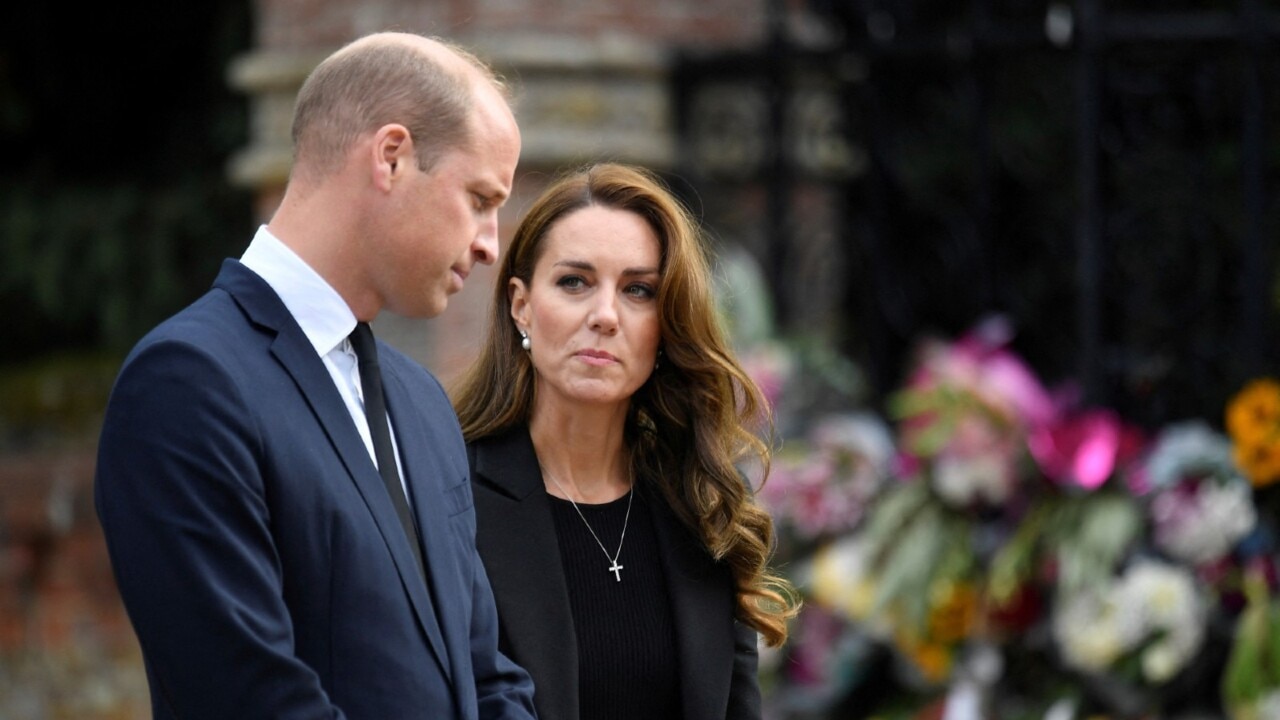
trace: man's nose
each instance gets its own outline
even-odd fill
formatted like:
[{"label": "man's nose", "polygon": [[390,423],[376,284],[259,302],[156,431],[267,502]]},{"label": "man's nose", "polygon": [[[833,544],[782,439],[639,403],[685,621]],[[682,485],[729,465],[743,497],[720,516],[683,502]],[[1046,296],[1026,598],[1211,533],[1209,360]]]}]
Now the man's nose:
[{"label": "man's nose", "polygon": [[473,244],[473,254],[476,262],[483,264],[490,265],[495,263],[499,254],[498,225],[496,216],[482,227]]}]

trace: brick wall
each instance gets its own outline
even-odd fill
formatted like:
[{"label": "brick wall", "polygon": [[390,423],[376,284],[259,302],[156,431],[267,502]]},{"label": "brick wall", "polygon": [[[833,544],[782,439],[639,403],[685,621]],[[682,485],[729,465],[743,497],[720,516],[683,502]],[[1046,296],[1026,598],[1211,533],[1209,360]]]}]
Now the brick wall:
[{"label": "brick wall", "polygon": [[0,717],[12,720],[149,718],[149,700],[136,639],[120,603],[92,502],[93,447],[86,446],[8,456],[0,464]]},{"label": "brick wall", "polygon": [[453,37],[515,32],[573,37],[632,36],[672,45],[735,46],[760,42],[764,37],[766,1],[760,0],[550,0],[385,0],[355,4],[326,0],[258,0],[258,44],[265,48],[310,48],[336,45],[368,32],[395,28]]}]

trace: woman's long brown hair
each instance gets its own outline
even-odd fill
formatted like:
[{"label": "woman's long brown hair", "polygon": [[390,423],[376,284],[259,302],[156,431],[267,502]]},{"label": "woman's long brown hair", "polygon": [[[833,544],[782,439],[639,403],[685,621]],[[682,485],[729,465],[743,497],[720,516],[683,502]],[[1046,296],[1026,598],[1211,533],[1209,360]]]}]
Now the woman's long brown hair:
[{"label": "woman's long brown hair", "polygon": [[759,506],[737,466],[742,461],[753,461],[768,474],[771,447],[760,438],[773,436],[769,409],[756,385],[734,358],[721,327],[712,296],[710,268],[702,238],[690,214],[655,175],[641,168],[609,163],[589,166],[557,179],[540,195],[519,225],[498,272],[487,334],[478,357],[451,394],[467,441],[497,434],[529,421],[534,391],[534,370],[512,320],[508,286],[514,276],[529,286],[547,234],[556,221],[579,209],[595,204],[636,213],[651,226],[661,245],[661,279],[657,293],[662,353],[659,367],[631,399],[624,435],[635,477],[653,481],[681,521],[696,532],[712,556],[729,565],[736,585],[737,617],[762,635],[769,645],[778,646],[787,639],[787,621],[799,608],[792,585],[768,569],[773,540],[773,519]]}]

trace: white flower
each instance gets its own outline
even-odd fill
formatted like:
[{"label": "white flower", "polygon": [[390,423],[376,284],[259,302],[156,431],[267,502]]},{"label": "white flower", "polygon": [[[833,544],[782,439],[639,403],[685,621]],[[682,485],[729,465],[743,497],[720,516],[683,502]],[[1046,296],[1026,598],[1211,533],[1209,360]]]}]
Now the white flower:
[{"label": "white flower", "polygon": [[1185,569],[1160,562],[1144,560],[1133,563],[1123,576],[1117,588],[1121,601],[1143,609],[1147,626],[1153,628],[1167,628],[1198,619],[1201,611],[1193,579]]},{"label": "white flower", "polygon": [[1165,682],[1174,676],[1181,668],[1185,661],[1179,649],[1169,642],[1162,641],[1151,644],[1142,654],[1141,663],[1143,674],[1148,680],[1157,683]]},{"label": "white flower", "polygon": [[1053,635],[1067,663],[1084,671],[1103,672],[1125,654],[1138,648],[1149,639],[1153,642],[1143,650],[1140,660],[1145,679],[1157,683],[1166,681],[1183,669],[1199,649],[1203,639],[1204,606],[1191,575],[1184,568],[1151,561],[1137,561],[1112,585],[1083,592],[1073,597],[1060,598],[1052,620]]},{"label": "white flower", "polygon": [[1236,474],[1231,456],[1231,445],[1227,438],[1214,431],[1203,421],[1195,420],[1171,425],[1162,430],[1147,461],[1147,468],[1152,485],[1156,488],[1169,488],[1189,476],[1198,475],[1228,476]]},{"label": "white flower", "polygon": [[1258,720],[1280,720],[1280,690],[1275,690],[1268,693],[1258,700],[1257,705],[1257,716]]},{"label": "white flower", "polygon": [[1053,635],[1067,663],[1078,669],[1097,672],[1105,670],[1122,655],[1130,650],[1140,638],[1140,629],[1131,616],[1132,609],[1115,601],[1113,588],[1108,587],[1100,590],[1083,592],[1071,597],[1059,598],[1052,622]]},{"label": "white flower", "polygon": [[1192,576],[1186,568],[1151,561],[1134,563],[1125,574],[1118,589],[1125,602],[1141,610],[1145,636],[1161,638],[1149,647],[1142,660],[1147,680],[1161,682],[1170,678],[1185,666],[1200,648],[1203,639],[1205,608]]},{"label": "white flower", "polygon": [[959,507],[965,507],[980,499],[995,506],[1008,499],[1013,485],[1005,456],[993,453],[982,453],[970,456],[944,455],[935,462],[933,476],[933,487],[948,504]]},{"label": "white flower", "polygon": [[843,537],[825,546],[815,553],[811,561],[804,569],[803,580],[815,601],[838,612],[849,619],[868,623],[870,632],[887,636],[888,628],[883,623],[872,617],[876,592],[863,539],[854,533]]},{"label": "white flower", "polygon": [[1152,503],[1152,515],[1156,525],[1155,539],[1159,547],[1180,561],[1198,565],[1214,561],[1228,554],[1240,540],[1253,530],[1257,517],[1250,486],[1242,480],[1219,483],[1211,480],[1201,483],[1193,495],[1176,489],[1161,492]]},{"label": "white flower", "polygon": [[843,452],[862,459],[866,464],[868,470],[881,477],[887,476],[895,451],[894,441],[889,427],[876,414],[865,412],[826,416],[813,429],[814,445]]}]

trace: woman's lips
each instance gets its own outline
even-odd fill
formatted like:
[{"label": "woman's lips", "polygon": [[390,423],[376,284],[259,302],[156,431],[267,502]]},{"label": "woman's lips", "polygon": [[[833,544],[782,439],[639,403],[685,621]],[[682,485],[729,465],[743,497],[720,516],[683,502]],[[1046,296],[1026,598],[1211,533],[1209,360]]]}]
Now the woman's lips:
[{"label": "woman's lips", "polygon": [[593,365],[603,365],[617,362],[617,358],[611,354],[605,351],[588,349],[577,352],[576,356]]}]

